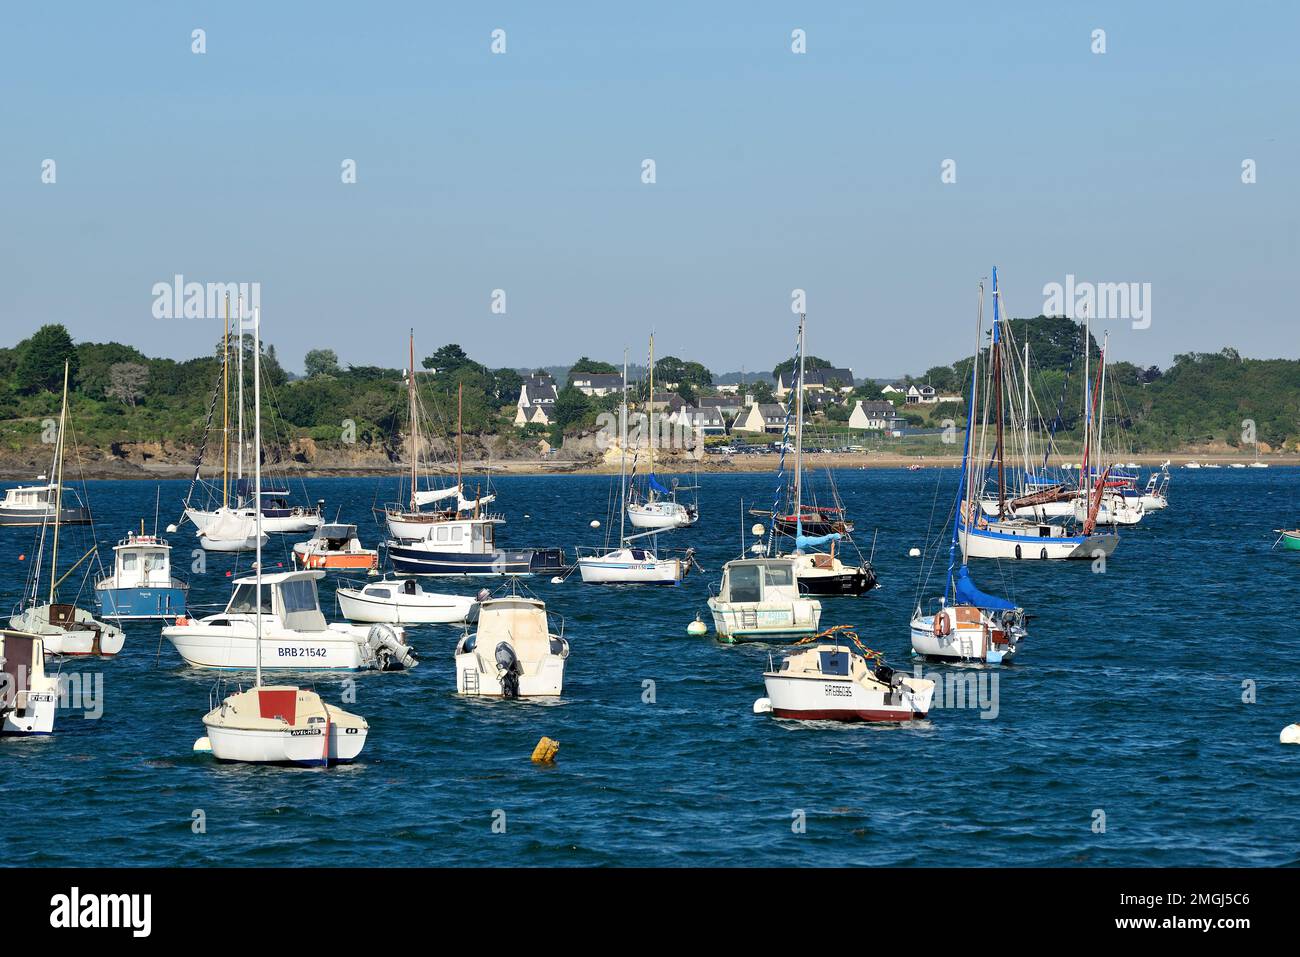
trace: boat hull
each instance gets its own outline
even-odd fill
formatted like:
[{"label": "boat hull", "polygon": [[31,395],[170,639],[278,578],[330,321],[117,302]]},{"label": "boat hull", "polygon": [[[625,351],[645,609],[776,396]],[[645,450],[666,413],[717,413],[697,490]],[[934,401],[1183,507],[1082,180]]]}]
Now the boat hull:
[{"label": "boat hull", "polygon": [[685,574],[682,561],[675,559],[660,559],[640,561],[607,561],[599,557],[579,558],[578,564],[581,580],[585,583],[612,584],[675,584],[681,581]]},{"label": "boat hull", "polygon": [[694,524],[699,516],[679,503],[665,502],[657,502],[649,504],[631,504],[627,506],[627,516],[633,526],[640,529],[667,529],[688,527]]},{"label": "boat hull", "polygon": [[[264,510],[262,518],[262,529],[264,533],[290,533],[314,531],[324,522],[320,513],[298,510]],[[201,532],[218,517],[218,512],[195,509],[185,509],[185,515]],[[240,514],[253,518],[253,509],[247,508],[241,510]]]},{"label": "boat hull", "polygon": [[423,548],[413,544],[394,541],[388,543],[388,556],[395,571],[404,574],[434,576],[525,576],[564,571],[563,551],[557,548],[512,550],[498,549],[488,553],[476,554]]},{"label": "boat hull", "polygon": [[801,570],[798,574],[797,581],[800,594],[818,597],[859,596],[877,587],[878,581],[873,569],[868,566],[855,569],[847,569],[841,572],[823,573],[815,570],[810,572]]},{"label": "boat hull", "polygon": [[10,619],[10,626],[18,631],[41,636],[46,656],[112,658],[122,650],[126,636],[119,627],[98,620],[82,609],[75,609],[75,619],[65,622],[50,623],[50,605],[31,607]]},{"label": "boat hull", "polygon": [[357,758],[364,746],[369,731],[365,728],[346,728],[331,724],[328,730],[328,753],[326,747],[324,727],[274,729],[241,729],[212,724],[205,718],[205,725],[213,755],[218,760],[228,762],[321,766],[328,764],[349,763]]},{"label": "boat hull", "polygon": [[[349,620],[370,623],[407,624],[451,624],[467,621],[476,601],[469,597],[423,593],[419,595],[385,599],[366,594],[364,590],[339,588],[335,594],[341,614]],[[418,597],[418,602],[405,600]]]},{"label": "boat hull", "polygon": [[[20,527],[39,526],[53,521],[55,510],[53,506],[35,509],[0,506],[0,527]],[[89,509],[85,507],[62,508],[59,520],[59,525],[83,525],[91,523],[92,517]]]},{"label": "boat hull", "polygon": [[929,660],[942,661],[980,662],[988,664],[997,664],[1012,661],[1019,647],[1019,642],[1010,640],[998,641],[981,626],[971,628],[962,626],[942,637],[934,634],[934,616],[923,616],[912,620],[910,628],[912,652]]},{"label": "boat hull", "polygon": [[[275,630],[263,630],[261,663],[264,670],[295,671],[326,671],[359,670],[366,666],[361,648],[366,628],[335,624],[324,631],[305,635]],[[252,622],[234,621],[230,625],[218,626],[201,622],[165,627],[162,632],[189,666],[200,668],[222,670],[254,670],[256,666],[256,639]]]},{"label": "boat hull", "polygon": [[1281,545],[1283,549],[1300,551],[1300,533],[1292,534],[1284,533],[1281,537]]},{"label": "boat hull", "polygon": [[116,620],[164,619],[184,615],[186,610],[187,587],[175,581],[171,587],[132,587],[118,588],[112,587],[96,588],[95,595],[97,605],[103,617]]},{"label": "boat hull", "polygon": [[[458,694],[481,697],[502,697],[503,688],[495,670],[484,669],[478,655],[471,651],[455,655],[457,690]],[[559,697],[562,693],[565,658],[558,655],[548,655],[538,663],[534,671],[518,676],[518,694],[519,698],[542,697]]]},{"label": "boat hull", "polygon": [[1048,536],[974,528],[968,530],[963,527],[959,531],[959,541],[964,555],[969,558],[984,558],[1030,560],[1090,560],[1111,555],[1118,544],[1118,537],[1113,534],[1095,534],[1087,536],[1052,535]]},{"label": "boat hull", "polygon": [[374,551],[364,554],[338,554],[304,553],[294,549],[293,556],[298,567],[306,569],[320,569],[330,571],[363,571],[378,568],[378,552]]},{"label": "boat hull", "polygon": [[781,641],[789,638],[809,636],[817,632],[822,610],[819,602],[814,599],[800,599],[793,602],[751,603],[723,602],[711,597],[708,602],[718,639],[728,643]]},{"label": "boat hull", "polygon": [[933,684],[913,696],[869,690],[849,678],[817,676],[791,676],[770,672],[764,675],[765,686],[773,715],[779,718],[802,720],[825,720],[849,722],[903,722],[923,719],[927,716],[933,693]]}]

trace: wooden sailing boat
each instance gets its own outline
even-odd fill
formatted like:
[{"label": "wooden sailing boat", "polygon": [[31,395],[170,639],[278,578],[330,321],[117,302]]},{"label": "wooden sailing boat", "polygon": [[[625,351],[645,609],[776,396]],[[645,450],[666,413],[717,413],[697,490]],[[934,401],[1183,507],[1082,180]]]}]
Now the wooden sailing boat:
[{"label": "wooden sailing boat", "polygon": [[[1095,511],[1090,513],[1077,533],[1060,524],[1017,517],[1006,474],[1004,374],[1000,296],[996,266],[993,271],[993,298],[994,316],[989,358],[988,392],[993,394],[983,402],[978,454],[972,459],[974,463],[956,519],[963,533],[959,538],[964,555],[968,557],[1036,560],[1065,559],[1090,560],[1111,554],[1119,542],[1115,534],[1095,534]],[[988,481],[994,477],[996,481],[996,514],[988,516],[981,507]],[[972,368],[972,412],[979,407],[978,374],[981,354],[977,349]],[[991,423],[995,435],[992,453],[992,467],[985,466],[988,435]],[[966,438],[968,449],[974,450],[974,418]],[[982,317],[983,287],[981,283],[979,311]]]},{"label": "wooden sailing boat", "polygon": [[112,657],[121,651],[126,637],[120,628],[95,618],[89,611],[58,600],[58,587],[82,563],[98,555],[93,541],[90,549],[60,577],[58,566],[60,535],[66,427],[68,414],[68,388],[69,366],[66,359],[59,424],[55,450],[54,502],[49,587],[46,602],[40,603],[40,579],[45,531],[43,526],[29,593],[22,609],[10,619],[10,626],[18,632],[40,636],[45,654],[87,657]]},{"label": "wooden sailing boat", "polygon": [[698,505],[679,503],[676,498],[678,487],[674,479],[671,488],[661,485],[655,473],[655,450],[657,439],[654,418],[654,336],[650,336],[649,357],[649,389],[647,402],[648,416],[648,453],[649,463],[645,489],[643,493],[634,488],[631,501],[625,507],[629,519],[636,528],[661,530],[688,527],[698,521],[699,515]]},{"label": "wooden sailing boat", "polygon": [[[218,760],[237,762],[310,765],[324,765],[349,762],[358,756],[368,736],[368,723],[362,717],[327,705],[316,692],[291,685],[264,686],[262,672],[263,598],[255,601],[256,661],[254,687],[226,696],[202,718],[208,735],[195,743],[195,750],[211,752]],[[253,321],[255,374],[254,393],[256,452],[254,456],[254,511],[257,536],[255,573],[256,595],[263,596],[260,425],[260,378],[256,373],[259,361],[260,315],[255,309]]]}]

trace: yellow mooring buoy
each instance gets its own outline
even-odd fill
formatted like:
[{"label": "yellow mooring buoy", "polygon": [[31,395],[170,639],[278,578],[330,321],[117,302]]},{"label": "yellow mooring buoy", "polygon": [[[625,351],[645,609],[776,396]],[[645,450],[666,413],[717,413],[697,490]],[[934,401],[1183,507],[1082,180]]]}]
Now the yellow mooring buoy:
[{"label": "yellow mooring buoy", "polygon": [[560,745],[558,742],[548,737],[542,737],[533,751],[531,758],[532,762],[542,764],[553,764]]}]

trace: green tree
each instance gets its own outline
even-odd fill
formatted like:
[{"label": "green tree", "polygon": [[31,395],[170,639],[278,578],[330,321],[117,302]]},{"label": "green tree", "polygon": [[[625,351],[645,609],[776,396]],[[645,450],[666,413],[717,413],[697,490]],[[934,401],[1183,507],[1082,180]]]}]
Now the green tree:
[{"label": "green tree", "polygon": [[79,357],[70,335],[62,324],[48,324],[39,328],[35,334],[19,345],[20,356],[16,370],[19,388],[28,394],[46,390],[59,390],[62,386],[65,362],[67,361],[70,381],[75,381],[79,368]]},{"label": "green tree", "polygon": [[[788,386],[791,382],[791,377],[795,372],[798,357],[793,357],[778,364],[772,371],[772,377],[774,381],[784,375]],[[805,370],[831,368],[835,365],[830,361],[816,356],[810,355],[805,357],[804,366]]]},{"label": "green tree", "polygon": [[340,371],[337,353],[331,349],[312,349],[307,352],[304,361],[305,373],[307,378],[314,378],[322,376],[336,376]]},{"label": "green tree", "polygon": [[618,368],[609,363],[592,359],[586,356],[581,356],[570,368],[568,380],[572,381],[573,373],[578,372],[593,374],[614,374],[619,372]]}]

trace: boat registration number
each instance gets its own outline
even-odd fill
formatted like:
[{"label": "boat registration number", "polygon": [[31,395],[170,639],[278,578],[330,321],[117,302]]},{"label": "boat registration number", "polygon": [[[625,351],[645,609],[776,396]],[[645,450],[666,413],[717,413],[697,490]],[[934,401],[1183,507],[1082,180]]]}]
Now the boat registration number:
[{"label": "boat registration number", "polygon": [[320,647],[278,646],[277,652],[279,658],[325,657],[327,653],[326,648]]},{"label": "boat registration number", "polygon": [[848,685],[839,683],[828,683],[823,686],[824,696],[848,697],[852,697],[852,690]]},{"label": "boat registration number", "polygon": [[312,728],[308,729],[290,729],[290,736],[318,736],[322,734],[322,729],[316,728]]}]

